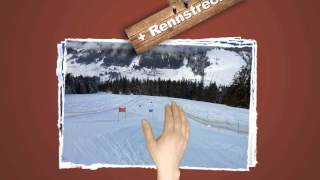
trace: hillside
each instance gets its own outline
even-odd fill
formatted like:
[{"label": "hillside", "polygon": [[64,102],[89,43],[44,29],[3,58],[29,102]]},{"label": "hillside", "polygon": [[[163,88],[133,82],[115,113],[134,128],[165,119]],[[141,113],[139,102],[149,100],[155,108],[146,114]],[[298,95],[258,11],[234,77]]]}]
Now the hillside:
[{"label": "hillside", "polygon": [[204,46],[174,45],[161,45],[141,55],[137,56],[132,48],[128,43],[120,42],[94,42],[66,41],[66,47],[67,53],[66,58],[67,72],[75,76],[97,76],[102,81],[110,80],[122,77],[130,78],[137,78],[141,80],[146,79],[155,80],[159,78],[163,79],[180,80],[185,79],[195,81],[202,81],[202,76],[206,86],[214,82],[218,85],[230,85],[235,74],[239,71],[242,66],[251,67],[251,48],[246,47],[238,48],[228,48]]}]

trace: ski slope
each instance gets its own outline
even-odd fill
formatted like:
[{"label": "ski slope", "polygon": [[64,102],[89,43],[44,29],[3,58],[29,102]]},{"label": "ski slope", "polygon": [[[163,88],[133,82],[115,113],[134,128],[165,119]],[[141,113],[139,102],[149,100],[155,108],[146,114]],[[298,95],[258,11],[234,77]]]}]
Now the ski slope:
[{"label": "ski slope", "polygon": [[[124,165],[154,165],[147,151],[141,126],[141,119],[146,118],[151,123],[155,136],[160,136],[163,126],[163,122],[164,106],[174,100],[184,109],[188,118],[190,125],[190,132],[189,143],[181,163],[182,167],[213,168],[226,168],[247,169],[247,163],[248,135],[249,111],[247,109],[235,108],[222,105],[204,102],[173,98],[150,96],[126,95],[118,95],[103,93],[96,94],[74,95],[65,95],[62,156],[62,163],[82,164],[87,166],[95,164]],[[126,117],[124,113],[118,113],[118,106],[125,106],[127,110]],[[148,111],[153,108],[153,112]]]},{"label": "ski slope", "polygon": [[[71,53],[66,56],[66,65],[67,73],[70,73],[75,76],[95,76],[100,77],[100,81],[104,81],[113,80],[112,75],[107,72],[115,72],[120,73],[121,77],[125,77],[128,79],[136,78],[140,80],[158,80],[159,77],[163,80],[175,80],[177,81],[185,79],[199,82],[202,80],[202,76],[193,72],[192,68],[188,66],[188,59],[184,59],[182,66],[177,69],[173,68],[146,68],[148,67],[135,68],[135,66],[139,67],[141,56],[135,56],[132,61],[130,65],[126,66],[105,66],[103,63],[105,59],[93,59],[91,64],[87,64],[77,63],[78,56],[74,57]],[[233,51],[221,49],[213,49],[207,52],[208,61],[211,62],[209,66],[204,68],[205,76],[203,77],[204,83],[206,86],[214,82],[219,86],[227,86],[231,84],[235,75],[242,68],[240,67],[246,66],[246,62],[245,58],[241,57],[238,53]],[[79,56],[87,56],[91,54],[84,50],[91,46],[86,46],[83,48],[81,48],[82,53],[78,53]],[[97,48],[94,44],[91,48]]]}]

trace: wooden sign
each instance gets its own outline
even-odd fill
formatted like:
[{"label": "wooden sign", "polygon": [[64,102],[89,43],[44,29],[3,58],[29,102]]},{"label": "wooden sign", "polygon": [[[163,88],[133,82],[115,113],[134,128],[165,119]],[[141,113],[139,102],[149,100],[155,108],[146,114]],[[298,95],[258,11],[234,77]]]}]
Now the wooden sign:
[{"label": "wooden sign", "polygon": [[176,35],[213,16],[234,5],[242,1],[243,0],[189,0],[188,6],[180,4],[177,5],[177,9],[173,9],[172,7],[168,7],[128,28],[125,31],[136,52],[139,54],[153,47],[159,43]]}]

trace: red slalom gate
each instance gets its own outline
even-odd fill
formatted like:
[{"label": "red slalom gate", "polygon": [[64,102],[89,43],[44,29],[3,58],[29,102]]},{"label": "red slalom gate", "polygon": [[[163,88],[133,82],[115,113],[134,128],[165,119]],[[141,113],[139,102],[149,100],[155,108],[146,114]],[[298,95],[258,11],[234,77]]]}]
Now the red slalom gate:
[{"label": "red slalom gate", "polygon": [[126,107],[119,107],[119,112],[126,112]]},{"label": "red slalom gate", "polygon": [[126,120],[126,107],[122,106],[120,106],[118,110],[118,122],[120,119],[120,113],[124,113],[124,114]]}]

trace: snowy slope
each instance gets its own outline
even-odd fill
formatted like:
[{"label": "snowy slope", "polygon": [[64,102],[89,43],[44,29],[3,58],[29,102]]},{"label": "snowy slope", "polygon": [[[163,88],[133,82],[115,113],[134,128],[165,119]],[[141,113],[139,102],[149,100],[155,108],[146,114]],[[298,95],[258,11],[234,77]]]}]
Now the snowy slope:
[{"label": "snowy slope", "polygon": [[[145,118],[149,120],[157,137],[161,133],[163,122],[164,105],[174,100],[183,107],[184,111],[198,118],[208,120],[218,120],[248,130],[248,110],[210,103],[181,99],[161,97],[126,95],[118,95],[99,93],[100,94],[80,95],[65,95],[65,111],[63,137],[62,161],[66,163],[70,162],[75,164],[90,165],[99,163],[106,164],[129,165],[153,165],[146,148],[141,127],[141,119]],[[222,128],[211,127],[192,119],[188,117],[190,124],[190,134],[189,143],[183,159],[181,165],[185,167],[216,168],[247,168],[248,134]],[[119,115],[117,110],[119,106],[125,106],[127,110],[126,118],[123,113]],[[149,112],[151,108],[155,111],[153,113]]]},{"label": "snowy slope", "polygon": [[[173,50],[169,47],[159,47],[154,50],[154,54],[151,53],[138,56],[133,55],[126,51],[120,53],[114,49],[110,50],[110,54],[103,54],[104,49],[101,49],[104,44],[92,43],[86,43],[83,45],[76,44],[75,48],[79,48],[74,52],[69,52],[66,56],[66,71],[76,76],[98,76],[102,81],[111,80],[117,77],[125,77],[130,79],[132,78],[157,80],[159,78],[164,79],[179,80],[186,79],[194,81],[201,81],[201,75],[195,71],[204,69],[204,79],[205,85],[215,82],[219,85],[230,85],[235,74],[239,71],[241,67],[250,64],[247,51],[242,51],[238,52],[221,48],[207,47],[194,47],[196,48],[190,47],[185,51],[183,51],[184,46],[177,47]],[[204,53],[207,58],[210,65],[203,66],[202,62],[198,64],[193,62],[200,61],[201,53]],[[172,56],[179,61],[184,61],[178,68],[173,68],[169,62],[173,62]],[[150,67],[145,63],[152,60],[155,66],[160,66],[159,64],[163,63],[161,68],[157,67]],[[150,58],[148,60],[144,60],[144,64],[142,66],[142,56]],[[121,51],[121,47],[120,45],[116,47]],[[124,62],[119,64],[110,62],[119,62]],[[115,44],[113,44],[112,48],[114,48]],[[188,53],[193,54],[187,56]],[[124,49],[129,48],[125,46]],[[109,55],[112,57],[107,57]]]},{"label": "snowy slope", "polygon": [[246,65],[245,60],[235,52],[221,49],[213,49],[207,53],[207,55],[211,64],[209,67],[205,68],[205,82],[212,82],[213,81],[217,83],[217,85],[228,85],[232,82],[234,75],[238,72],[241,67]]}]

